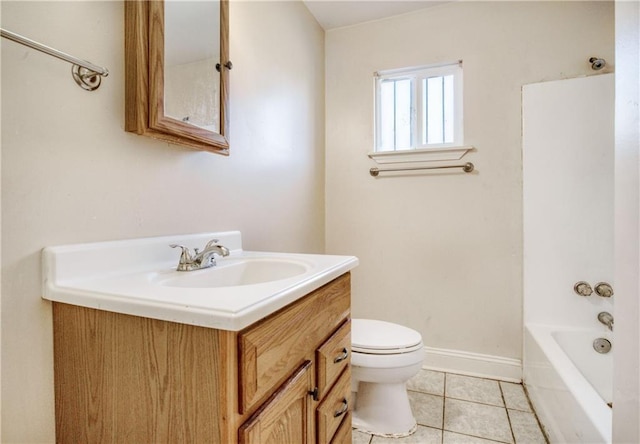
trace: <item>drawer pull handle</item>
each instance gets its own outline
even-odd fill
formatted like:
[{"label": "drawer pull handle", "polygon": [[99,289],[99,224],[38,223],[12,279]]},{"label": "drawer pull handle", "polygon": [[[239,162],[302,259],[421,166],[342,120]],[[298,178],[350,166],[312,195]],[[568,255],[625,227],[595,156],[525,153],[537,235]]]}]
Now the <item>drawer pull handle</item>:
[{"label": "drawer pull handle", "polygon": [[342,351],[341,355],[340,355],[334,359],[334,363],[339,363],[343,361],[348,358],[349,353],[347,349],[348,348],[343,348]]},{"label": "drawer pull handle", "polygon": [[344,398],[342,402],[343,404],[341,408],[337,411],[334,413],[334,417],[338,417],[346,413],[348,409],[348,402],[346,398]]}]

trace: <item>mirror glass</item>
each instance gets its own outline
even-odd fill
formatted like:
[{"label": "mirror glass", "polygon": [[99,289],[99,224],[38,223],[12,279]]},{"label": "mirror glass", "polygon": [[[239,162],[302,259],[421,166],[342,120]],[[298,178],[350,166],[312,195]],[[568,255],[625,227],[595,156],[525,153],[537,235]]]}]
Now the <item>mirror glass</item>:
[{"label": "mirror glass", "polygon": [[220,74],[216,69],[216,64],[220,63],[220,1],[187,1],[167,0],[164,5],[164,112],[165,116],[220,134]]},{"label": "mirror glass", "polygon": [[[124,2],[125,8],[125,57],[126,61],[125,84],[125,130],[172,143],[223,155],[229,155],[228,131],[229,71],[232,67],[228,49],[229,41],[228,0],[128,0]],[[216,68],[217,64],[221,64],[221,73]]]}]

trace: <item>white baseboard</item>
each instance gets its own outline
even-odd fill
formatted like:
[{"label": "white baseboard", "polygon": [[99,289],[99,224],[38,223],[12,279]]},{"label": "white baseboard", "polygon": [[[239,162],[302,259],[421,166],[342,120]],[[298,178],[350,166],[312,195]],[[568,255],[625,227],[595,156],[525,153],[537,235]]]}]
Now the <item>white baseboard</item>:
[{"label": "white baseboard", "polygon": [[522,361],[514,359],[455,350],[433,348],[431,347],[424,347],[426,354],[423,367],[425,369],[433,370],[466,375],[519,383],[522,382]]}]

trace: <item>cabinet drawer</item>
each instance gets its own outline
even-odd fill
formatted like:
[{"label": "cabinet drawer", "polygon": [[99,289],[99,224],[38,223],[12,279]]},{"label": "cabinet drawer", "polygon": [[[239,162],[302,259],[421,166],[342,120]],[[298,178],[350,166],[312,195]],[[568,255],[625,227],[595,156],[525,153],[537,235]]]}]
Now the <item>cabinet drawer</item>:
[{"label": "cabinet drawer", "polygon": [[351,323],[349,319],[316,351],[317,373],[317,382],[319,394],[319,398],[322,399],[342,372],[350,364],[351,334]]},{"label": "cabinet drawer", "polygon": [[311,357],[319,345],[349,316],[350,298],[350,275],[347,273],[315,291],[309,295],[239,333],[238,339],[239,347],[239,371],[240,377],[239,386],[239,413],[244,413],[256,406],[258,402],[274,391],[302,361]]},{"label": "cabinet drawer", "polygon": [[347,412],[344,419],[338,429],[335,433],[331,441],[331,444],[352,444],[352,423],[351,412]]},{"label": "cabinet drawer", "polygon": [[330,443],[334,435],[342,422],[352,409],[351,402],[351,377],[350,368],[347,368],[342,374],[334,386],[317,408],[317,428],[318,444]]}]

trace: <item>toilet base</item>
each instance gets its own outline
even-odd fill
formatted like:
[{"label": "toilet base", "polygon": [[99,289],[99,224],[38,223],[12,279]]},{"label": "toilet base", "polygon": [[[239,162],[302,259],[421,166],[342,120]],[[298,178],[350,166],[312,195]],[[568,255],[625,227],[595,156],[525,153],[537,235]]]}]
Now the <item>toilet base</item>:
[{"label": "toilet base", "polygon": [[355,396],[355,406],[352,418],[352,427],[365,433],[386,437],[404,437],[413,434],[417,428],[417,424],[411,409],[405,383],[369,383],[361,381],[358,385],[358,390]]}]

